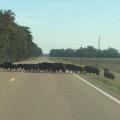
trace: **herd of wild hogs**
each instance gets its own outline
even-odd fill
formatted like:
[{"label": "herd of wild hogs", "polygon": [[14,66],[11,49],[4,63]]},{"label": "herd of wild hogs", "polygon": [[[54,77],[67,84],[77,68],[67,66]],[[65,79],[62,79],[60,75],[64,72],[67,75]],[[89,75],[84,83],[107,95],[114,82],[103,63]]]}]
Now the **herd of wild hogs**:
[{"label": "herd of wild hogs", "polygon": [[[60,73],[64,73],[68,72],[77,73],[90,73],[88,74],[92,73],[98,75],[100,74],[100,69],[98,67],[94,66],[79,66],[72,64],[55,63],[50,63],[46,62],[35,64],[16,64],[8,62],[4,62],[6,63],[0,64],[0,71],[19,71],[34,72],[46,72],[57,73],[55,72]],[[115,78],[114,72],[113,74],[109,69],[103,69],[104,71],[104,76],[107,78],[114,80]]]}]

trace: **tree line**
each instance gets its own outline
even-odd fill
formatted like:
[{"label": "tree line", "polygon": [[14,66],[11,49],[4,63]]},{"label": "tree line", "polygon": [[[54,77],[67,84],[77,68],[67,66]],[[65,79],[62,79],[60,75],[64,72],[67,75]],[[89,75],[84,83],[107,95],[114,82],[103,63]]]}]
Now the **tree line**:
[{"label": "tree line", "polygon": [[99,50],[92,46],[88,46],[84,48],[82,47],[81,47],[78,49],[70,49],[72,48],[64,49],[51,49],[49,55],[53,57],[80,57],[95,58],[120,58],[120,54],[119,51],[113,48],[104,49],[104,50],[99,49]]},{"label": "tree line", "polygon": [[10,10],[0,10],[0,62],[10,62],[17,61],[28,58],[29,57],[38,56],[42,55],[42,49],[37,46],[33,41],[33,37],[31,33],[31,31],[29,27],[23,26],[20,25],[15,22],[15,13]]}]

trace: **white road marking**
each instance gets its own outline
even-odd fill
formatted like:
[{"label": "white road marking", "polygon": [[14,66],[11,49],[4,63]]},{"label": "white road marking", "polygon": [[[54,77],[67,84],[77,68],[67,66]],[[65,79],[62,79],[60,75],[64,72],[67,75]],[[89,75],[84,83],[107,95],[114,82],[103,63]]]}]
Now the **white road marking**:
[{"label": "white road marking", "polygon": [[8,81],[12,82],[17,78],[12,78]]},{"label": "white road marking", "polygon": [[106,96],[110,99],[114,101],[115,102],[120,105],[120,100],[119,100],[116,98],[107,93],[94,85],[89,82],[76,74],[72,74],[75,76],[88,85],[95,89],[99,92]]}]

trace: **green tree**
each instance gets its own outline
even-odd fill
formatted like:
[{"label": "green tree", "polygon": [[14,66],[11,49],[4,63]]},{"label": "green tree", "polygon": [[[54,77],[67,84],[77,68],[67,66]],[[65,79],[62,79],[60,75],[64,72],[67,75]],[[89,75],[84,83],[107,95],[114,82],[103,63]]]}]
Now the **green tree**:
[{"label": "green tree", "polygon": [[[15,22],[15,13],[10,10],[0,10],[0,62],[11,61],[11,62],[21,60],[32,56],[33,55],[34,57],[34,53],[35,53],[36,56],[37,54],[36,55],[37,50],[38,50],[39,55],[42,55],[42,49],[38,47],[38,46],[33,43],[33,36],[32,36],[30,28],[25,26],[21,26],[16,23]],[[32,51],[36,51],[36,52],[34,52]]]}]

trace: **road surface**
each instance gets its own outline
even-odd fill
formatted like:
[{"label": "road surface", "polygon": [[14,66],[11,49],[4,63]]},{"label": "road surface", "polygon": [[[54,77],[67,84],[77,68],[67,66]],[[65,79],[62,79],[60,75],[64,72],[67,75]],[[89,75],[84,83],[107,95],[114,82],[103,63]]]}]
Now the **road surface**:
[{"label": "road surface", "polygon": [[[63,74],[41,73],[35,73],[15,72],[0,72],[0,120],[120,120],[120,105],[111,100],[94,89],[86,84],[76,77],[71,74]],[[39,61],[39,59],[36,60],[38,61],[33,60],[31,63]],[[45,59],[48,61],[50,60]],[[42,61],[44,61],[43,58]]]}]

